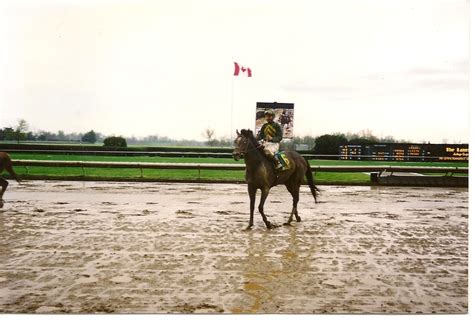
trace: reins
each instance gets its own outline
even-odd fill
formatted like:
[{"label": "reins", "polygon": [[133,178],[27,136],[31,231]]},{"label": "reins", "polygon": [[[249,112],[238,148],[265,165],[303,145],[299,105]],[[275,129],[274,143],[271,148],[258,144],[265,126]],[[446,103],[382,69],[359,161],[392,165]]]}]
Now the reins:
[{"label": "reins", "polygon": [[[248,153],[249,147],[249,146],[251,143],[251,138],[247,137],[245,137],[247,140],[247,144],[245,150],[243,154],[244,156]],[[252,151],[257,151],[258,153],[258,146],[252,143],[252,147],[253,147]]]}]

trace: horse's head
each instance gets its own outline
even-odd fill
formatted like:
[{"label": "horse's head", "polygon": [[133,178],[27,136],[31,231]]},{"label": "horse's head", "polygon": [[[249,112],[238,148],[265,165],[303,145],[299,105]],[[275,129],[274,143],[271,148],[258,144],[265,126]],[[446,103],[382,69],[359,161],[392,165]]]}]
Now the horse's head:
[{"label": "horse's head", "polygon": [[236,129],[237,136],[235,140],[234,141],[234,147],[233,156],[234,160],[238,161],[239,160],[245,156],[249,149],[249,145],[251,145],[252,144],[253,132],[249,130],[242,129],[240,133]]}]

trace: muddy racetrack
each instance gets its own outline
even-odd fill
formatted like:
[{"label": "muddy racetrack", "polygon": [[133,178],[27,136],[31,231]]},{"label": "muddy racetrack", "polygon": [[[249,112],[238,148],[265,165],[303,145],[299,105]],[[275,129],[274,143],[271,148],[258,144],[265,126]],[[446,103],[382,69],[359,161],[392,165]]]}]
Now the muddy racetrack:
[{"label": "muddy racetrack", "polygon": [[[5,196],[6,203],[0,214],[0,312],[15,313],[90,313],[94,312],[129,313],[216,313],[223,312],[246,313],[467,313],[468,247],[468,189],[353,187],[323,187],[319,204],[314,204],[307,187],[303,186],[299,209],[303,222],[267,231],[257,212],[253,231],[245,232],[248,220],[248,199],[245,185],[187,185],[183,184],[31,181],[22,186],[12,183]],[[271,192],[265,208],[271,222],[280,224],[286,221],[291,208],[291,198],[284,187],[276,187]]]}]

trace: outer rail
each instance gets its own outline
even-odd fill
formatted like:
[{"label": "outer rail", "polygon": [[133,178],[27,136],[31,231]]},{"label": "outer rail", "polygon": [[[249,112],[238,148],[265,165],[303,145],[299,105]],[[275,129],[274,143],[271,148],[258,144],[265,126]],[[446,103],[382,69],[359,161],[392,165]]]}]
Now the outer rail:
[{"label": "outer rail", "polygon": [[[60,161],[38,160],[12,160],[14,165],[18,166],[33,167],[69,167],[92,168],[122,168],[153,169],[178,169],[201,170],[244,170],[246,165],[240,164],[221,164],[199,163],[164,163],[142,162],[114,162],[92,161]],[[326,166],[312,166],[312,172],[401,172],[422,173],[468,174],[468,167],[457,167],[453,166],[447,167],[402,166]]]}]

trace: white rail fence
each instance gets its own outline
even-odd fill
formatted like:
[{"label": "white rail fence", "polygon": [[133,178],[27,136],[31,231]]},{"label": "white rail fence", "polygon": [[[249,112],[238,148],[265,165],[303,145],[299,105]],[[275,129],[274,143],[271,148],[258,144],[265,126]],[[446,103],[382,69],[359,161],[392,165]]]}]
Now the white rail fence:
[{"label": "white rail fence", "polygon": [[[164,163],[142,162],[114,162],[92,161],[59,161],[37,160],[13,160],[13,166],[22,166],[26,168],[27,173],[29,173],[29,167],[63,167],[74,168],[72,167],[82,168],[84,176],[86,173],[85,168],[112,168],[139,169],[143,178],[143,169],[175,170],[178,169],[193,170],[197,170],[200,179],[202,170],[215,170],[226,171],[230,170],[237,171],[242,171],[246,168],[244,164],[221,164],[199,163]],[[339,165],[335,166],[325,165],[319,165],[315,166],[311,166],[312,172],[375,172],[380,174],[385,173],[406,173],[433,174],[435,173],[448,175],[461,174],[468,174],[468,168],[455,166],[445,167],[407,166],[349,166]]]}]

